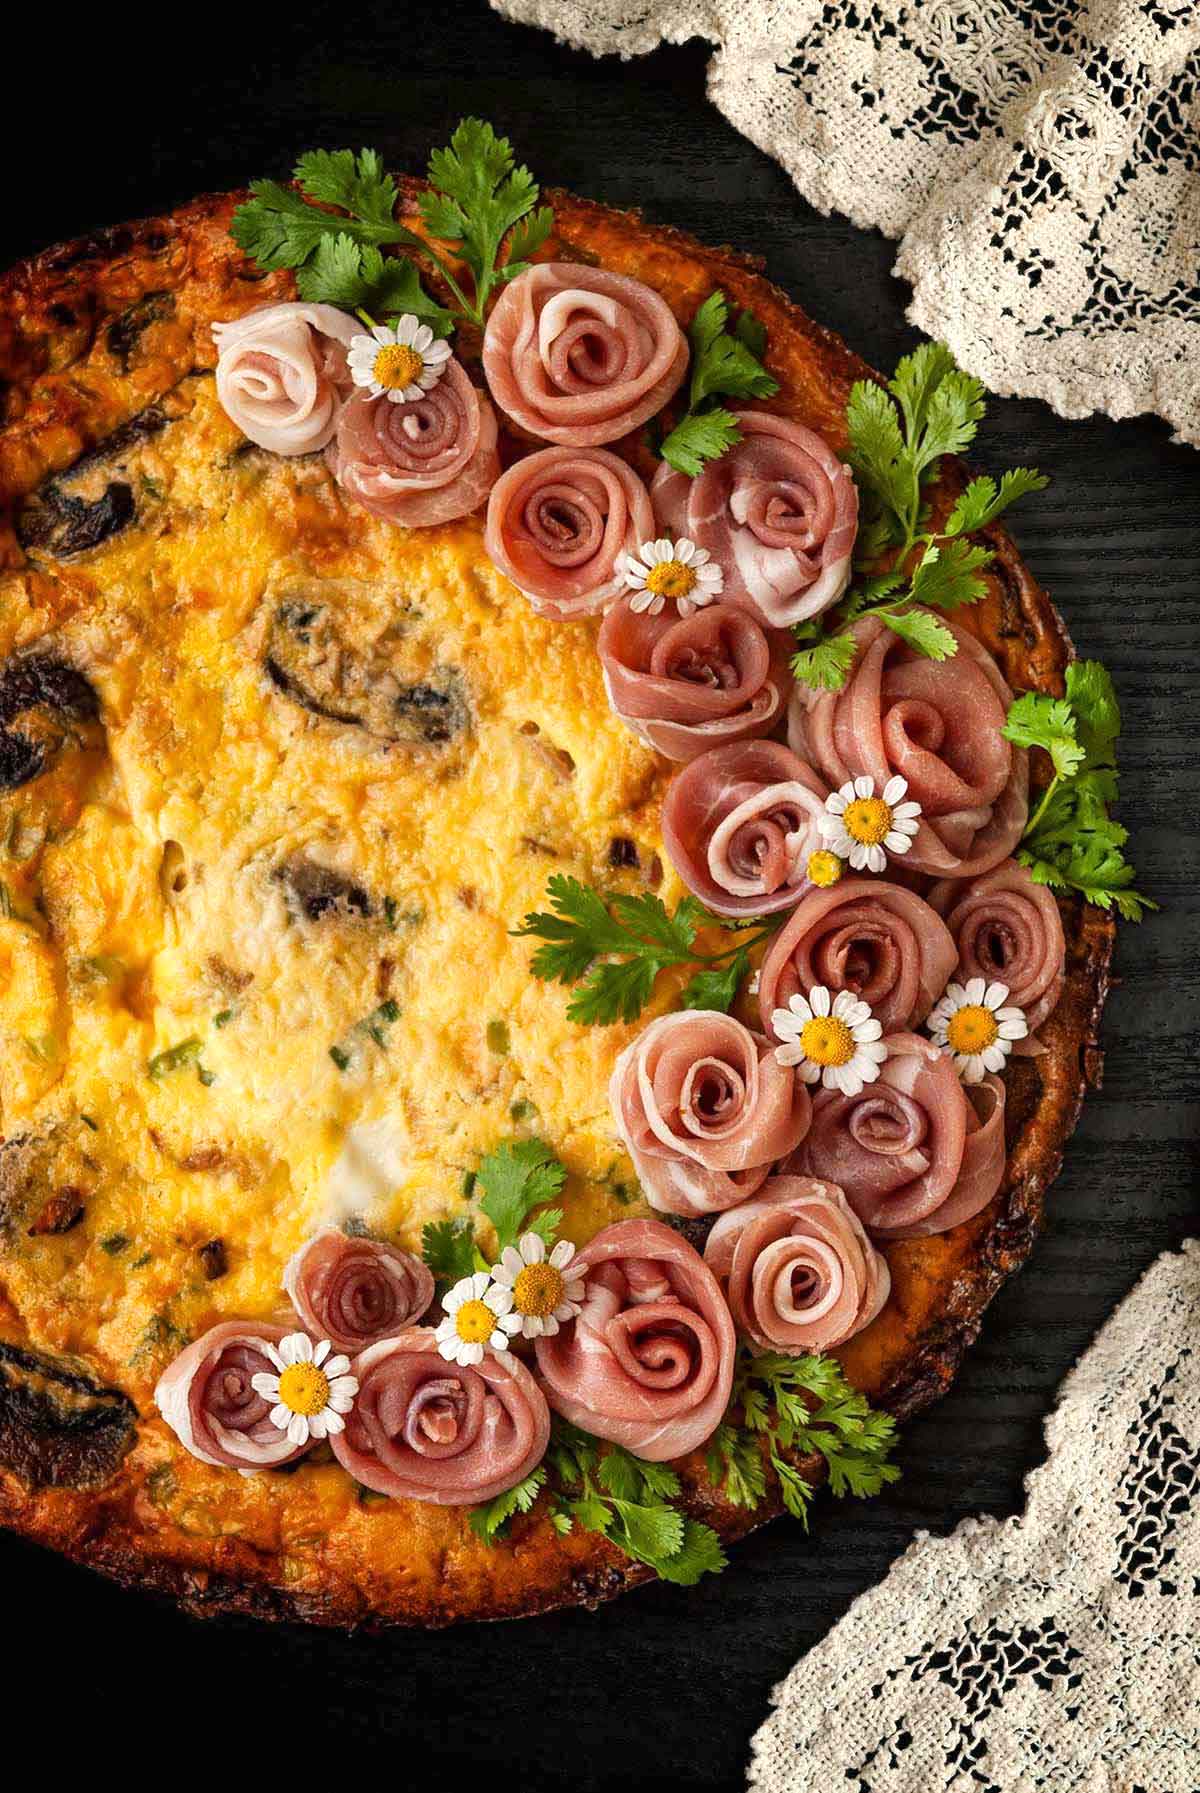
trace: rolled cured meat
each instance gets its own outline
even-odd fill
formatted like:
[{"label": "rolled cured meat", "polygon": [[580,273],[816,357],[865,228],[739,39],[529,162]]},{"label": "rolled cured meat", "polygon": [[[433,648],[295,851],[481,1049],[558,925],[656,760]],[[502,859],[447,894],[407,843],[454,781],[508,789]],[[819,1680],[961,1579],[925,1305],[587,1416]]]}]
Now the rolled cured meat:
[{"label": "rolled cured meat", "polygon": [[635,611],[626,598],[610,608],[601,627],[598,643],[609,701],[616,714],[648,745],[673,760],[690,761],[714,746],[765,736],[782,714],[792,682],[788,667],[790,638],[765,632],[754,616],[735,606],[717,602],[682,619],[671,610],[658,615]]},{"label": "rolled cured meat", "polygon": [[690,478],[663,461],[650,488],[656,516],[668,535],[689,537],[709,553],[725,574],[725,599],[749,605],[766,626],[783,628],[817,615],[842,597],[849,581],[858,521],[858,496],[851,473],[819,435],[796,422],[753,408],[733,410],[743,440]]},{"label": "rolled cured meat", "polygon": [[977,977],[1008,985],[1008,1002],[1023,1010],[1030,1034],[1012,1045],[1014,1055],[1035,1055],[1045,1049],[1033,1034],[1058,1003],[1065,977],[1065,938],[1057,902],[1049,888],[1035,883],[1026,867],[1007,859],[991,871],[969,880],[943,880],[930,891],[929,902],[944,918],[955,945],[961,982]]},{"label": "rolled cured meat", "polygon": [[387,1243],[351,1236],[329,1227],[308,1240],[286,1264],[282,1283],[304,1327],[314,1339],[328,1339],[336,1351],[352,1355],[381,1339],[401,1333],[414,1324],[433,1302],[434,1278],[422,1259]]},{"label": "rolled cured meat", "polygon": [[682,881],[717,914],[755,917],[795,905],[806,886],[808,856],[821,848],[820,822],[826,790],[812,770],[779,742],[745,741],[711,749],[691,761],[672,781],[662,803],[662,829],[665,848]]},{"label": "rolled cured meat", "polygon": [[782,1168],[837,1183],[873,1238],[902,1239],[942,1232],[983,1210],[999,1188],[1005,1166],[1004,1085],[992,1075],[968,1091],[958,1079],[952,1060],[929,1041],[911,1033],[897,1033],[885,1039],[889,1055],[877,1080],[852,1097],[823,1088],[814,1097],[811,1130]]},{"label": "rolled cured meat", "polygon": [[494,564],[520,588],[538,613],[561,620],[595,612],[612,602],[625,587],[619,563],[625,552],[632,552],[653,533],[653,516],[646,487],[630,465],[605,449],[551,447],[518,460],[493,486],[488,504],[485,546]]},{"label": "rolled cured meat", "polygon": [[678,1232],[658,1221],[634,1219],[602,1229],[576,1257],[575,1263],[588,1271],[582,1312],[556,1334],[536,1340],[537,1368],[550,1405],[571,1422],[652,1462],[677,1458],[704,1443],[722,1419],[730,1396],[736,1347],[734,1324],[715,1276],[698,1253]]},{"label": "rolled cured meat", "polygon": [[289,1463],[309,1449],[311,1440],[296,1445],[270,1418],[273,1402],[252,1388],[253,1376],[276,1374],[285,1366],[274,1350],[287,1335],[288,1327],[264,1322],[236,1321],[218,1324],[186,1348],[171,1362],[156,1386],[154,1398],[163,1417],[189,1452],[208,1464],[251,1473]]},{"label": "rolled cured meat", "polygon": [[350,497],[386,521],[410,527],[424,527],[452,521],[473,511],[484,501],[499,475],[496,418],[488,399],[477,392],[457,358],[449,358],[436,385],[416,400],[394,403],[388,395],[375,398],[360,390],[343,406],[327,457],[334,477]]},{"label": "rolled cured meat", "polygon": [[489,388],[500,409],[529,435],[572,447],[594,446],[614,441],[645,422],[665,405],[681,384],[688,364],[688,346],[671,309],[658,293],[636,279],[580,264],[548,262],[536,265],[507,285],[488,319],[483,346],[483,365]]},{"label": "rolled cured meat", "polygon": [[610,1099],[617,1129],[630,1154],[649,1202],[660,1211],[691,1216],[727,1209],[753,1193],[767,1177],[771,1163],[792,1151],[807,1131],[811,1109],[809,1091],[792,1069],[779,1065],[769,1044],[732,1017],[717,1011],[692,1010],[673,1013],[651,1022],[619,1056],[610,1082]]},{"label": "rolled cured meat", "polygon": [[786,1008],[792,996],[822,985],[834,993],[847,990],[866,1002],[885,1033],[913,1029],[926,1018],[951,977],[957,957],[954,941],[941,918],[920,896],[880,878],[847,878],[828,888],[810,888],[769,946],[760,971],[759,1000],[764,1031],[774,1038],[771,1020],[774,1010]]},{"label": "rolled cured meat", "polygon": [[330,1440],[338,1461],[362,1485],[386,1496],[447,1505],[469,1505],[488,1501],[519,1482],[540,1462],[548,1443],[550,1419],[545,1397],[525,1365],[511,1353],[487,1353],[477,1366],[450,1363],[438,1353],[432,1329],[418,1327],[368,1347],[351,1364],[360,1389],[344,1429]]},{"label": "rolled cured meat", "polygon": [[867,1237],[861,1223],[838,1186],[808,1177],[776,1176],[769,1179],[756,1196],[718,1217],[705,1243],[704,1258],[724,1288],[736,1326],[757,1349],[796,1354],[831,1350],[868,1326],[885,1304],[891,1287],[888,1266]]},{"label": "rolled cured meat", "polygon": [[214,324],[213,335],[218,354],[215,389],[223,409],[252,442],[269,451],[287,456],[316,452],[325,447],[333,437],[342,403],[353,386],[346,355],[359,324],[333,306],[283,303],[258,308],[231,322]]},{"label": "rolled cured meat", "polygon": [[934,662],[914,652],[878,618],[869,615],[853,625],[858,651],[846,684],[836,692],[819,692],[798,682],[789,709],[789,745],[835,788],[860,775],[872,777],[879,791],[895,773],[907,780],[907,797],[922,806],[918,829],[904,860],[906,869],[938,877],[967,878],[989,870],[1012,852],[1027,820],[1028,755],[1000,734],[1013,696],[989,652],[950,617],[937,619],[955,636],[957,652],[945,662]]}]

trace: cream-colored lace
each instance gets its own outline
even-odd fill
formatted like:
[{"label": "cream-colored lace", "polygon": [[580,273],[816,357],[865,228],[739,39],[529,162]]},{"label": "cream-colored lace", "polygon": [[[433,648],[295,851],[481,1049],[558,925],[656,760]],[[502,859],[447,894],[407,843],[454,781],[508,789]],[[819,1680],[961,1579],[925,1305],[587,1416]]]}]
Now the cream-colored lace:
[{"label": "cream-colored lace", "polygon": [[1018,1518],[966,1522],[942,1541],[919,1537],[878,1586],[860,1598],[824,1641],[802,1658],[774,1694],[774,1710],[755,1738],[751,1787],[762,1793],[1084,1793],[1193,1793],[1200,1784],[1200,1241],[1159,1259],[1105,1327],[1065,1384],[1047,1428],[1049,1459],[1028,1478],[1026,1512]]},{"label": "cream-colored lace", "polygon": [[497,10],[592,51],[630,56],[700,35],[718,45],[710,69],[710,97],[735,127],[783,164],[806,199],[901,240],[896,270],[914,286],[909,317],[923,332],[947,341],[960,361],[994,392],[1041,397],[1063,415],[1160,413],[1185,440],[1200,446],[1200,0],[491,0]]}]

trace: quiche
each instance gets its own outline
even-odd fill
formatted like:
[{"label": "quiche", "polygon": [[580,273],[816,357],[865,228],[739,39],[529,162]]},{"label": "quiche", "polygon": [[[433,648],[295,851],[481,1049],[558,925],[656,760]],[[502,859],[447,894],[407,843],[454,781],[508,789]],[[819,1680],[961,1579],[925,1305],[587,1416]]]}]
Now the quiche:
[{"label": "quiche", "polygon": [[[405,271],[392,322],[243,247],[245,195],[218,196],[45,253],[0,280],[0,1505],[7,1526],[125,1582],[168,1592],[189,1607],[345,1624],[514,1616],[608,1597],[697,1551],[704,1565],[826,1473],[804,1430],[745,1432],[754,1366],[825,1365],[879,1436],[946,1388],[992,1294],[1029,1253],[1086,1086],[1093,1084],[1114,924],[1105,909],[1034,882],[1015,854],[1050,763],[999,732],[1014,693],[1061,694],[1073,652],[1063,623],[994,516],[970,532],[977,599],[940,623],[933,660],[888,621],[854,602],[869,527],[866,484],[847,437],[852,392],[885,391],[859,359],[737,254],[558,191],[445,327],[467,284],[472,238],[410,178],[390,198],[407,236],[347,232],[352,264],[374,278]],[[961,503],[969,475],[947,450],[924,480],[929,542]],[[830,687],[795,670],[839,606],[849,643]],[[621,1513],[651,1488],[663,1541],[641,1548]],[[319,235],[337,202],[314,182]]]}]

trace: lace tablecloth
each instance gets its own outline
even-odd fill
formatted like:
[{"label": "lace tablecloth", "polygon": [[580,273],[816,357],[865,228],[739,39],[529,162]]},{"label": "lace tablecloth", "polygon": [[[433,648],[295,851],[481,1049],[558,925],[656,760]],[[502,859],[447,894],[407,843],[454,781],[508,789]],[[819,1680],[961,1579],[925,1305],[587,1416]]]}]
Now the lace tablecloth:
[{"label": "lace tablecloth", "polygon": [[1063,415],[1160,413],[1186,441],[1200,446],[1200,5],[1197,0],[491,0],[498,11],[594,52],[630,56],[699,35],[718,45],[710,70],[710,97],[735,127],[781,163],[809,202],[901,239],[896,271],[912,283],[911,321],[940,339],[994,392],[1043,398]]},{"label": "lace tablecloth", "polygon": [[774,1692],[774,1710],[755,1738],[751,1787],[760,1793],[1066,1793],[1195,1793],[1200,1786],[1200,1241],[1160,1258],[1110,1320],[1067,1381],[1046,1430],[1050,1457],[1029,1478],[1024,1516],[966,1522],[945,1540],[917,1539],[880,1585],[866,1594]]}]

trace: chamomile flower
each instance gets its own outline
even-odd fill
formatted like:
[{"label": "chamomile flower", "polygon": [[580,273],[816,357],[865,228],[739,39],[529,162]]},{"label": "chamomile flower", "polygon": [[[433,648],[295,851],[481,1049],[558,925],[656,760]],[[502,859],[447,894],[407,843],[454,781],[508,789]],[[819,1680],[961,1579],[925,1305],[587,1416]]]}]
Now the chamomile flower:
[{"label": "chamomile flower", "polygon": [[439,1353],[449,1361],[471,1366],[482,1361],[487,1347],[497,1352],[508,1350],[509,1338],[498,1322],[511,1310],[513,1302],[512,1292],[494,1282],[489,1271],[479,1271],[461,1280],[448,1292],[443,1304],[446,1316],[436,1329],[435,1336]]},{"label": "chamomile flower", "polygon": [[908,787],[906,779],[895,775],[886,782],[879,797],[875,796],[875,779],[865,775],[848,781],[826,799],[825,812],[820,818],[820,831],[833,853],[848,861],[854,870],[884,871],[888,854],[904,854],[909,850],[922,811],[918,802],[902,800]]},{"label": "chamomile flower", "polygon": [[556,1334],[560,1325],[576,1317],[582,1309],[584,1268],[574,1266],[574,1248],[568,1240],[560,1240],[548,1254],[545,1241],[534,1231],[523,1234],[516,1245],[507,1247],[491,1270],[495,1282],[512,1293],[512,1309],[499,1320],[500,1327],[510,1334],[531,1338]]},{"label": "chamomile flower", "polygon": [[806,875],[810,883],[819,888],[830,888],[842,878],[844,871],[843,861],[834,851],[822,849],[813,852],[809,855],[806,866]]},{"label": "chamomile flower", "polygon": [[881,1040],[882,1027],[866,1003],[845,990],[833,998],[827,986],[816,986],[807,997],[797,992],[790,998],[787,1008],[776,1009],[770,1018],[773,1031],[780,1043],[774,1051],[777,1062],[794,1068],[805,1083],[818,1083],[849,1096],[857,1095],[865,1084],[876,1080],[889,1051]]},{"label": "chamomile flower", "polygon": [[306,1444],[310,1438],[321,1439],[344,1430],[344,1414],[350,1411],[359,1386],[357,1379],[348,1374],[351,1360],[343,1354],[331,1355],[331,1344],[327,1339],[316,1344],[303,1331],[288,1335],[275,1346],[265,1342],[262,1348],[276,1367],[277,1373],[260,1372],[251,1377],[253,1391],[273,1404],[269,1420],[296,1445]]},{"label": "chamomile flower", "polygon": [[638,557],[628,552],[621,559],[618,568],[632,594],[630,605],[635,612],[662,613],[668,600],[673,600],[682,618],[716,600],[724,588],[723,571],[711,559],[708,551],[697,548],[694,542],[685,537],[673,543],[668,537],[642,543]]},{"label": "chamomile flower", "polygon": [[1005,1005],[1010,989],[999,981],[988,984],[980,976],[963,985],[951,983],[929,1017],[928,1025],[935,1043],[953,1058],[961,1079],[967,1084],[979,1083],[987,1072],[1001,1072],[1014,1042],[1027,1036],[1029,1027],[1021,1008]]},{"label": "chamomile flower", "polygon": [[412,314],[404,314],[393,327],[374,325],[369,333],[352,337],[347,359],[354,384],[366,389],[373,398],[386,396],[392,402],[411,402],[419,399],[437,384],[451,355],[450,345],[444,341],[435,341],[432,330]]}]

